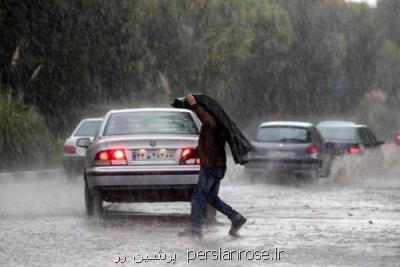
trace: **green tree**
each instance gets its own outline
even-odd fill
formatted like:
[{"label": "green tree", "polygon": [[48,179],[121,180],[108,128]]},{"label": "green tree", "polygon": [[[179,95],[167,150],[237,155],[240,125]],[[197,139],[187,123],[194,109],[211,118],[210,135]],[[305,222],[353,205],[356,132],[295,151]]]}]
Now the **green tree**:
[{"label": "green tree", "polygon": [[52,140],[45,121],[38,111],[34,107],[24,104],[22,97],[13,97],[10,93],[0,92],[0,152],[2,156],[0,163],[0,171],[9,170],[21,166],[25,168],[31,168],[38,165],[43,165],[51,161],[52,151]]}]

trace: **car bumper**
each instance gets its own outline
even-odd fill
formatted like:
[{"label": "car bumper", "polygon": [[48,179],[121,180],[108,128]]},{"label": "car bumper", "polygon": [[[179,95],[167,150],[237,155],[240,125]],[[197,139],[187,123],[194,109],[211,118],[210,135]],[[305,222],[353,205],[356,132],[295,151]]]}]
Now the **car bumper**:
[{"label": "car bumper", "polygon": [[173,201],[189,201],[198,181],[199,166],[187,166],[147,166],[143,167],[129,166],[119,167],[115,166],[101,167],[95,167],[86,171],[86,182],[89,190],[96,190],[100,191],[104,200],[112,202],[133,202],[144,201],[148,202]]},{"label": "car bumper", "polygon": [[82,173],[84,166],[85,157],[83,156],[66,156],[64,155],[63,157],[62,164],[64,172],[69,173],[73,173],[71,172],[78,173]]},{"label": "car bumper", "polygon": [[245,166],[245,171],[250,174],[257,173],[291,173],[298,174],[307,173],[318,170],[320,164],[318,159],[308,159],[306,160],[252,160],[247,164]]}]

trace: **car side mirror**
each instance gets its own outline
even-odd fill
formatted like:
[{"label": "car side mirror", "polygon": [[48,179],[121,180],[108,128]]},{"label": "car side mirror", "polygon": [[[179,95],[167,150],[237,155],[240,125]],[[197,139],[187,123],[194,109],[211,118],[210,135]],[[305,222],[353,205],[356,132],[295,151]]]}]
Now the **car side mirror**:
[{"label": "car side mirror", "polygon": [[89,147],[91,143],[91,139],[89,138],[79,138],[78,140],[77,138],[76,145],[76,146],[84,148],[88,148]]}]

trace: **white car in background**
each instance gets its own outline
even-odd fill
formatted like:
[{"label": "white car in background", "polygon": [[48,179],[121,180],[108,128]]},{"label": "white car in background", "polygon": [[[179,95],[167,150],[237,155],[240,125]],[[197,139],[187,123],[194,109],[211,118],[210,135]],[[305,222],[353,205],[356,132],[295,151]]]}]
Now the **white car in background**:
[{"label": "white car in background", "polygon": [[83,173],[83,168],[86,152],[86,148],[79,147],[75,144],[79,138],[88,138],[92,139],[96,133],[97,130],[101,124],[103,118],[90,118],[86,119],[83,119],[74,130],[70,136],[65,140],[64,145],[63,156],[63,160],[62,164],[64,173],[70,178],[74,178],[77,175]]}]

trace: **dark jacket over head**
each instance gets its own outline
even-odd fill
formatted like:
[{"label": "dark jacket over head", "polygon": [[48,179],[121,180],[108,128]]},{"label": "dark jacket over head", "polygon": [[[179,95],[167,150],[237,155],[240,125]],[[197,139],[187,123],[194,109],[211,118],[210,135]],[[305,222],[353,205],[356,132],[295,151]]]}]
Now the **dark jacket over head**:
[{"label": "dark jacket over head", "polygon": [[[205,95],[201,94],[192,94],[195,98],[197,103],[200,105],[216,119],[222,127],[221,128],[224,132],[224,136],[230,147],[235,163],[238,163],[242,165],[248,162],[247,154],[251,149],[251,144],[236,125],[229,117],[225,112],[221,106],[213,99]],[[186,96],[181,98],[177,98],[172,104],[172,106],[177,108],[181,108],[194,109],[186,102]]]},{"label": "dark jacket over head", "polygon": [[221,123],[220,123],[208,112],[199,104],[196,104],[191,107],[199,118],[202,123],[198,144],[198,153],[202,169],[209,168],[226,168],[226,159],[225,142],[226,144],[225,132]]}]

